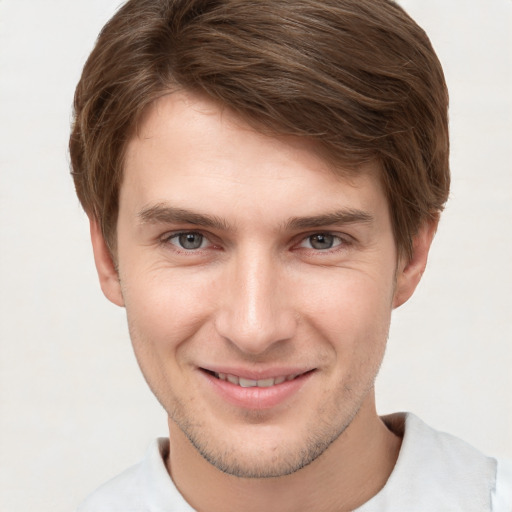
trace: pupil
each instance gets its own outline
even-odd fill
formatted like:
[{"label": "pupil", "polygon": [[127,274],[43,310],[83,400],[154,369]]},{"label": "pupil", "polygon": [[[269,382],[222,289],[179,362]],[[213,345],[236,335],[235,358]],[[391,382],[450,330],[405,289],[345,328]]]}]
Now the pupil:
[{"label": "pupil", "polygon": [[185,249],[196,249],[200,247],[202,243],[202,235],[191,233],[181,234],[179,238],[180,245]]},{"label": "pupil", "polygon": [[310,242],[312,247],[316,249],[327,249],[332,248],[333,244],[333,235],[319,234],[310,237]]}]

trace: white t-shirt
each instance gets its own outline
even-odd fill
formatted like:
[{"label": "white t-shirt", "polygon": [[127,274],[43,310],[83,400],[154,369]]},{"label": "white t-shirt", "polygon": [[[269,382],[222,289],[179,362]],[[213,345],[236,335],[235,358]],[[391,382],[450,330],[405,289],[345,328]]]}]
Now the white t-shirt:
[{"label": "white t-shirt", "polygon": [[[512,512],[512,461],[503,461],[483,455],[473,447],[451,435],[433,430],[411,413],[400,413],[382,418],[390,429],[403,437],[402,447],[395,467],[383,489],[354,512]],[[143,461],[102,486],[82,503],[76,512],[195,512],[178,491],[168,473],[164,462],[169,450],[169,440],[161,437],[151,445]]]}]

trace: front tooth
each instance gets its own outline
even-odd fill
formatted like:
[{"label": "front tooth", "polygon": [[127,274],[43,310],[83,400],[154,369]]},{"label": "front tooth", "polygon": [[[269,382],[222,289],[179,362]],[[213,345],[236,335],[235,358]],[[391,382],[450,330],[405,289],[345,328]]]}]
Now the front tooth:
[{"label": "front tooth", "polygon": [[239,377],[239,385],[244,388],[253,387],[257,386],[257,381],[255,380],[247,379]]},{"label": "front tooth", "polygon": [[277,384],[275,385],[283,383],[286,379],[284,376],[281,376],[276,378],[275,379],[274,383]]},{"label": "front tooth", "polygon": [[267,379],[262,379],[257,381],[257,386],[262,388],[274,386],[275,380],[274,378],[269,378]]},{"label": "front tooth", "polygon": [[226,379],[231,383],[237,385],[239,384],[239,379],[237,376],[229,374],[226,374]]}]

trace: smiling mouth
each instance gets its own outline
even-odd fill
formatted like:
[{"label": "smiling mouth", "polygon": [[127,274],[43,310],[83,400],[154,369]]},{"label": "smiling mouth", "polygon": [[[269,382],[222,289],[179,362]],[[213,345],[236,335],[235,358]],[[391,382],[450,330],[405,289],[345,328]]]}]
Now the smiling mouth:
[{"label": "smiling mouth", "polygon": [[207,373],[220,380],[225,381],[237,386],[244,388],[249,388],[253,387],[266,388],[270,387],[294,380],[310,373],[315,370],[310,370],[306,372],[267,378],[257,380],[240,377],[236,375],[225,373],[221,373],[203,369]]}]

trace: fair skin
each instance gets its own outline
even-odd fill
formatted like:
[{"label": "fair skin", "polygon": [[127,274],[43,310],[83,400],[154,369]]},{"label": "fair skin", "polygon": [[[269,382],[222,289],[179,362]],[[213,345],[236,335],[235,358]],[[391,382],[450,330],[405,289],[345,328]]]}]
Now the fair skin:
[{"label": "fair skin", "polygon": [[341,511],[354,509],[375,495],[384,485],[396,461],[401,441],[385,427],[375,410],[374,381],[384,353],[392,310],[410,298],[424,269],[435,226],[426,223],[415,237],[413,259],[400,258],[396,249],[387,202],[378,177],[378,165],[369,163],[349,179],[335,174],[315,150],[313,143],[290,137],[270,137],[258,133],[233,113],[201,97],[182,92],[161,97],[148,112],[128,146],[121,189],[115,265],[94,218],[90,224],[97,268],[104,293],[115,304],[125,307],[135,354],[148,383],[168,414],[170,437],[169,473],[183,495],[197,511]]}]

